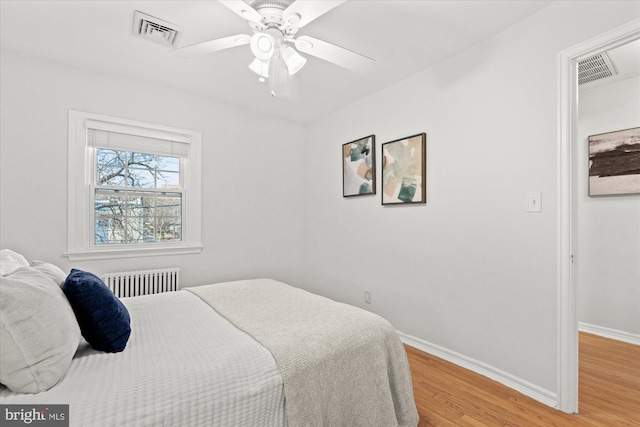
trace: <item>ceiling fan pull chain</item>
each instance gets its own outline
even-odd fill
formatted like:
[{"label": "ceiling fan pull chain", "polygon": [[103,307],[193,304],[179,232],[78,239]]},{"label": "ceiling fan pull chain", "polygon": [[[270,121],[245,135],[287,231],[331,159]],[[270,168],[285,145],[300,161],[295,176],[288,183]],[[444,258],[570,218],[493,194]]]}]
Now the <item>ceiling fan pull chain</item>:
[{"label": "ceiling fan pull chain", "polygon": [[276,61],[271,61],[270,68],[271,66],[269,82],[270,89],[270,93],[272,97],[276,97],[275,86],[275,70],[276,68],[274,62]]}]

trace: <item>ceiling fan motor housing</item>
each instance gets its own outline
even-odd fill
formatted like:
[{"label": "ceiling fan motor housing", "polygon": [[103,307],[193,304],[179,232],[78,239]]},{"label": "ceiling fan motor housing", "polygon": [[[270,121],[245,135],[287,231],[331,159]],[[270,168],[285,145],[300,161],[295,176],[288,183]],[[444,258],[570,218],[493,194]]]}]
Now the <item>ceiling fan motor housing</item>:
[{"label": "ceiling fan motor housing", "polygon": [[283,10],[275,7],[263,7],[258,10],[262,16],[263,23],[270,27],[277,26],[281,26],[285,24],[283,16]]},{"label": "ceiling fan motor housing", "polygon": [[293,4],[295,0],[244,0],[248,5],[257,10],[266,7],[274,7],[283,10]]},{"label": "ceiling fan motor housing", "polygon": [[279,29],[282,35],[291,36],[295,35],[298,31],[297,23],[300,22],[301,16],[296,13],[290,14],[285,20],[284,13],[285,9],[295,1],[291,0],[278,1],[270,0],[258,0],[251,2],[247,1],[248,4],[258,11],[262,18],[260,22],[250,22],[251,29],[255,32],[264,31],[265,27],[268,29],[275,28]]}]

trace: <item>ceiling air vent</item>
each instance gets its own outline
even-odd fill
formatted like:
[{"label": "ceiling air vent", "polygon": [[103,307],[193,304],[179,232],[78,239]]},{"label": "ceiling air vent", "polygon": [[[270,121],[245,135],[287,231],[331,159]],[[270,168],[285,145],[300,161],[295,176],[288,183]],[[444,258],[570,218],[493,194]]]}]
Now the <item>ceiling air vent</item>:
[{"label": "ceiling air vent", "polygon": [[142,38],[171,47],[175,47],[182,33],[183,29],[175,25],[135,10],[133,24],[133,34]]},{"label": "ceiling air vent", "polygon": [[610,77],[617,75],[618,72],[608,55],[604,52],[583,60],[578,63],[578,78],[579,84],[583,84]]}]

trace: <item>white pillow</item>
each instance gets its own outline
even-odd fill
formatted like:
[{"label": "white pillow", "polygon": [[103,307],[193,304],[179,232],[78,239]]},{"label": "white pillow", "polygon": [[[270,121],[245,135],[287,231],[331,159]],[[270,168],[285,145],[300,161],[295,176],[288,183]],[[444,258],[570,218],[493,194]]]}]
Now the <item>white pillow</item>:
[{"label": "white pillow", "polygon": [[52,279],[58,286],[62,288],[66,280],[67,274],[57,266],[53,264],[47,262],[35,260],[31,262],[31,267],[38,271],[42,272]]},{"label": "white pillow", "polygon": [[59,286],[47,275],[30,267],[21,267],[9,275],[0,277],[0,339],[0,382],[14,392],[29,393],[37,393],[48,390],[60,381],[68,369],[80,341],[80,330],[71,306]]},{"label": "white pillow", "polygon": [[20,254],[8,249],[2,249],[0,252],[0,276],[4,276],[9,274],[21,267],[28,266],[29,264],[27,260]]}]

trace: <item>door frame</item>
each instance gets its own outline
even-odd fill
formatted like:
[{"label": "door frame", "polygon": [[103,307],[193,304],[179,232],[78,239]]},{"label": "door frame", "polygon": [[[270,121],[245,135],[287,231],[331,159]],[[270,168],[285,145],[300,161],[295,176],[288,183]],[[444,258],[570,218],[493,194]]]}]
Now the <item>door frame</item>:
[{"label": "door frame", "polygon": [[574,269],[577,230],[575,229],[577,212],[574,206],[576,187],[574,180],[574,171],[578,161],[575,148],[577,141],[578,101],[577,65],[579,61],[630,42],[640,38],[640,18],[560,52],[558,58],[558,229],[558,341],[557,372],[557,409],[567,413],[578,413],[578,337],[577,298],[577,281]]}]

